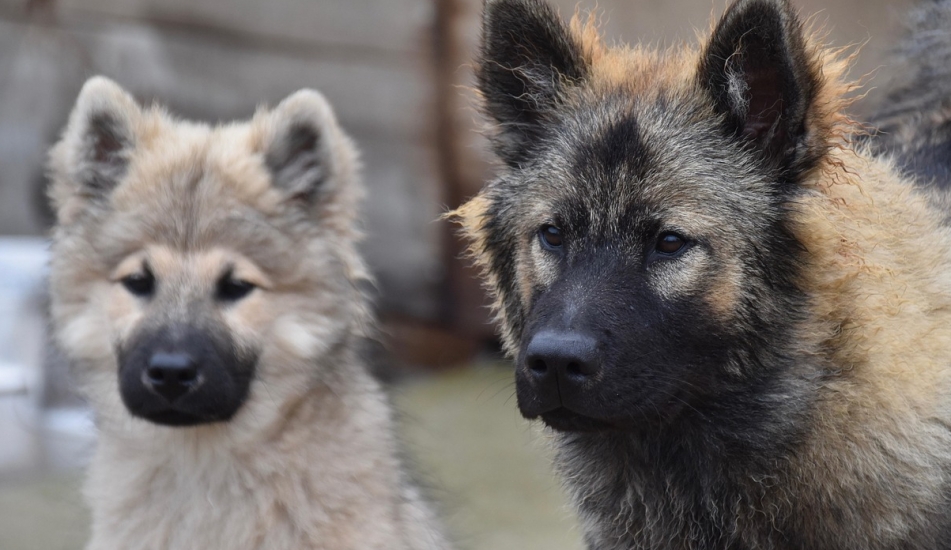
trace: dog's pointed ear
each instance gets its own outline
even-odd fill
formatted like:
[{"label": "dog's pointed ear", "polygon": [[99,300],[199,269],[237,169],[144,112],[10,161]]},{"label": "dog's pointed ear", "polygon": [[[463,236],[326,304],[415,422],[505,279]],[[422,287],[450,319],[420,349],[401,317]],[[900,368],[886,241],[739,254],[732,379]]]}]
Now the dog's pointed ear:
[{"label": "dog's pointed ear", "polygon": [[282,101],[264,119],[266,125],[262,146],[266,166],[272,178],[273,185],[294,198],[309,200],[316,196],[332,176],[335,169],[333,162],[334,156],[332,148],[333,140],[346,139],[339,131],[332,109],[323,95],[316,91],[307,89],[296,92]]},{"label": "dog's pointed ear", "polygon": [[[70,192],[93,200],[106,197],[124,176],[137,141],[136,130],[142,115],[141,108],[129,94],[114,82],[100,75],[89,79],[84,85],[78,97],[62,139],[52,152],[54,176],[70,184]],[[56,173],[67,169],[69,173]]]},{"label": "dog's pointed ear", "polygon": [[700,85],[708,90],[718,112],[723,115],[728,133],[753,144],[769,164],[783,170],[799,166],[808,160],[808,116],[816,95],[819,79],[819,70],[813,54],[807,49],[800,22],[786,0],[738,0],[726,12],[717,25],[703,53],[699,73]]},{"label": "dog's pointed ear", "polygon": [[530,155],[533,144],[540,136],[545,118],[556,108],[568,86],[583,79],[588,70],[581,48],[564,24],[550,6],[539,0],[488,0],[484,7],[481,52],[476,75],[478,88],[482,95],[485,111],[498,125],[493,142],[495,153],[508,164],[515,166]]}]

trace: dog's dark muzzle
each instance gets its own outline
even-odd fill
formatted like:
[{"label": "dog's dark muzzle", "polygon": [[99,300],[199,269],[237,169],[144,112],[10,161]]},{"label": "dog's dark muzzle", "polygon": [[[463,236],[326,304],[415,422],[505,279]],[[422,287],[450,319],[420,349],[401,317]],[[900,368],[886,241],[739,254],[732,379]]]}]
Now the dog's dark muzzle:
[{"label": "dog's dark muzzle", "polygon": [[240,356],[228,335],[185,325],[176,325],[142,332],[125,351],[120,351],[119,388],[124,404],[132,415],[163,425],[184,426],[229,420],[246,400],[254,368],[255,358]]},{"label": "dog's dark muzzle", "polygon": [[586,401],[601,379],[602,366],[597,339],[581,331],[546,329],[533,335],[522,352],[517,371],[516,384],[519,408],[526,418],[547,417],[567,419],[573,415],[583,415]]}]

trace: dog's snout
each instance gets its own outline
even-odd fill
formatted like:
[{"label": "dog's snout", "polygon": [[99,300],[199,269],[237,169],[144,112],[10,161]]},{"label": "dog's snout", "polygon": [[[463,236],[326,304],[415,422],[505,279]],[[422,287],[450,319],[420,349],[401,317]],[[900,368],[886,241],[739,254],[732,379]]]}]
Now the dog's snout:
[{"label": "dog's snout", "polygon": [[578,412],[585,409],[589,397],[599,384],[602,365],[598,341],[587,333],[577,331],[544,329],[531,336],[522,354],[516,380],[520,411],[528,418],[533,418],[562,408]]},{"label": "dog's snout", "polygon": [[155,392],[171,403],[176,401],[184,395],[195,390],[202,382],[198,363],[192,355],[186,352],[157,352],[152,355],[144,371],[145,383]]},{"label": "dog's snout", "polygon": [[543,331],[535,335],[526,349],[525,358],[526,366],[531,375],[540,381],[550,378],[557,378],[559,387],[583,384],[596,376],[601,369],[598,357],[598,347],[595,339],[583,333],[569,332]]},{"label": "dog's snout", "polygon": [[176,426],[187,426],[230,419],[244,403],[253,380],[257,354],[237,347],[228,332],[187,325],[168,325],[141,332],[129,347],[120,350],[119,386],[123,402],[132,414],[161,425]]}]

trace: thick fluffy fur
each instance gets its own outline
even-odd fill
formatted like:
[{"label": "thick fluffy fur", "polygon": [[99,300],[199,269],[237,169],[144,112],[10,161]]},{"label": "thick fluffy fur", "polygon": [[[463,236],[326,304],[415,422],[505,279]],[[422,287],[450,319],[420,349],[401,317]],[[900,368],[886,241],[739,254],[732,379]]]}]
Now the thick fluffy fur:
[{"label": "thick fluffy fur", "polygon": [[[59,220],[54,230],[51,284],[52,316],[57,341],[76,364],[84,393],[96,413],[99,441],[85,490],[94,518],[89,550],[143,549],[434,549],[447,547],[398,461],[391,409],[380,387],[370,376],[358,350],[370,322],[359,287],[368,277],[356,249],[355,215],[360,195],[355,148],[337,125],[328,103],[315,91],[299,91],[272,110],[260,110],[251,121],[214,127],[175,120],[157,107],[143,109],[113,82],[95,77],[84,86],[61,141],[51,151],[52,198]],[[236,393],[238,409],[213,422],[187,416],[188,427],[174,427],[134,417],[153,414],[121,399],[117,375],[126,370],[124,351],[150,341],[142,336],[157,327],[201,327],[197,334],[226,334],[234,351],[254,359],[238,378],[251,380],[245,396]],[[154,281],[154,292],[135,294],[126,287],[130,274],[142,278],[143,269]],[[225,279],[237,279],[243,287],[221,290]],[[209,407],[221,406],[212,394]]]},{"label": "thick fluffy fur", "polygon": [[[803,30],[793,9],[783,0],[740,0],[730,8],[700,48],[684,47],[661,52],[641,47],[605,47],[593,26],[577,18],[569,28],[540,0],[491,0],[486,4],[478,79],[496,153],[506,164],[480,194],[455,212],[492,291],[506,349],[516,361],[516,389],[522,413],[551,425],[557,465],[580,516],[589,549],[870,549],[951,548],[951,236],[941,210],[891,163],[853,145],[853,126],[844,115],[846,62]],[[557,370],[557,392],[544,384]]]}]

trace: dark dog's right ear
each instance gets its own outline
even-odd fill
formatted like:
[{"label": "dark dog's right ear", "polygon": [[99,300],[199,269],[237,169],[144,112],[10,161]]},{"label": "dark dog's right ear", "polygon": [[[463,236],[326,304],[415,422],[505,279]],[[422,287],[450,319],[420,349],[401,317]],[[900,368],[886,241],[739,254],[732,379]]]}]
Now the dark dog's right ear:
[{"label": "dark dog's right ear", "polygon": [[477,84],[483,98],[485,111],[498,124],[493,143],[496,154],[509,165],[516,166],[530,156],[535,141],[542,135],[544,121],[558,105],[567,87],[584,78],[588,69],[580,47],[564,24],[550,6],[539,0],[487,0],[484,9],[481,53],[477,73]]}]

